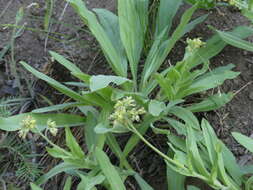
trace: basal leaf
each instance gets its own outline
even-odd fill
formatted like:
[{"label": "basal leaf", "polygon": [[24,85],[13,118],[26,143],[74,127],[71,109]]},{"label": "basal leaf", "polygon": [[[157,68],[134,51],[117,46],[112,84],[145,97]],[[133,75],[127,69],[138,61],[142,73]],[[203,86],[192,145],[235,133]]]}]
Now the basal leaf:
[{"label": "basal leaf", "polygon": [[24,113],[26,114],[21,114],[13,116],[6,118],[1,118],[0,116],[0,129],[6,131],[15,131],[20,129],[22,121],[27,117],[30,116],[36,120],[36,125],[38,129],[42,130],[46,128],[47,126],[47,121],[50,119],[56,122],[57,127],[66,127],[66,126],[70,127],[84,125],[85,123],[85,118],[77,115],[69,114],[44,114],[28,113]]},{"label": "basal leaf", "polygon": [[121,178],[119,174],[115,168],[111,163],[109,159],[105,153],[101,150],[98,148],[96,148],[95,152],[96,158],[100,167],[102,171],[109,183],[112,189],[122,190],[126,190],[126,189]]},{"label": "basal leaf", "polygon": [[103,88],[107,87],[108,85],[112,83],[118,85],[120,85],[126,82],[130,82],[130,80],[129,79],[117,76],[105,75],[95,75],[97,76],[92,76],[90,79],[90,87],[91,91],[96,91]]},{"label": "basal leaf", "polygon": [[249,151],[253,153],[253,139],[251,138],[236,132],[235,132],[231,134],[234,136],[233,137],[243,146],[249,150]]}]

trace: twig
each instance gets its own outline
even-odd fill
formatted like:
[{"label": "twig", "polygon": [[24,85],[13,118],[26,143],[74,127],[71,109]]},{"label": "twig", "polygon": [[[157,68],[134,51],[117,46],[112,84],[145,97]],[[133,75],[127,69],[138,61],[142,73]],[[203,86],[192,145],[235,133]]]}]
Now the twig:
[{"label": "twig", "polygon": [[0,18],[3,16],[11,4],[13,0],[10,0],[9,2],[1,13],[0,16]]},{"label": "twig", "polygon": [[248,86],[253,83],[253,81],[251,81],[249,82],[238,90],[238,91],[235,92],[234,95],[235,96]]}]

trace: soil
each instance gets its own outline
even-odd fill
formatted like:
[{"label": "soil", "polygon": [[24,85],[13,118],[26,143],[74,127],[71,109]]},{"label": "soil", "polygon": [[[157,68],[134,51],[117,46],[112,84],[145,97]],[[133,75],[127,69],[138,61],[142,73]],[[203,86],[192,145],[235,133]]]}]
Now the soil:
[{"label": "soil", "polygon": [[[72,80],[72,77],[66,73],[64,69],[50,59],[48,52],[50,50],[56,51],[73,61],[76,64],[85,72],[91,74],[110,73],[110,72],[94,38],[90,36],[89,32],[82,22],[72,9],[65,1],[58,0],[54,9],[53,18],[65,24],[54,23],[50,27],[50,31],[56,33],[64,34],[64,36],[50,33],[49,35],[45,32],[40,32],[44,30],[43,21],[43,17],[46,9],[44,1],[38,0],[10,0],[9,7],[6,0],[0,0],[0,51],[6,47],[10,41],[12,33],[13,27],[2,24],[14,24],[17,10],[22,6],[25,8],[25,15],[20,25],[24,24],[27,28],[23,32],[15,41],[15,60],[17,64],[20,60],[25,61],[34,67],[52,76],[58,80],[66,82]],[[211,60],[211,68],[232,63],[236,66],[235,70],[241,72],[240,76],[233,80],[227,81],[219,90],[223,92],[233,91],[236,92],[235,98],[223,108],[213,112],[207,113],[204,115],[211,123],[218,135],[234,153],[240,163],[245,164],[253,161],[252,155],[250,155],[231,137],[231,132],[238,131],[248,136],[253,136],[253,54],[233,47],[227,46],[220,54]],[[154,189],[166,190],[166,170],[163,160],[157,156],[149,149],[140,144],[132,156],[134,165]],[[229,8],[219,8],[209,11],[208,19],[200,25],[186,37],[202,37],[205,41],[213,32],[208,28],[208,24],[220,30],[228,30],[240,25],[248,24],[248,21],[236,10]],[[0,61],[0,97],[18,95],[21,93],[16,85],[15,76],[11,75],[11,54],[9,50]],[[116,7],[115,0],[91,0],[86,1],[89,8],[104,8],[115,11]],[[172,52],[169,58],[172,64],[181,59],[184,51],[185,43],[181,40]],[[156,146],[162,150],[167,150],[166,141],[161,137],[148,132],[147,138]],[[52,98],[57,93],[51,89],[45,88],[45,84],[39,81],[39,85],[35,85],[33,89],[35,93],[47,94],[49,89],[52,93]],[[25,75],[23,70],[19,67],[22,79],[27,78],[32,83],[34,83],[30,76]],[[205,185],[190,179],[190,183],[200,184],[204,190],[208,189]],[[199,10],[196,14],[196,16],[202,15],[208,12],[204,10]],[[139,189],[133,184],[129,180],[129,189]],[[39,9],[34,6],[27,8],[32,3],[39,3]],[[188,6],[183,6],[181,10],[182,13]],[[25,89],[23,95],[28,95]],[[22,82],[22,87],[27,85]],[[32,28],[36,30],[28,30]]]}]

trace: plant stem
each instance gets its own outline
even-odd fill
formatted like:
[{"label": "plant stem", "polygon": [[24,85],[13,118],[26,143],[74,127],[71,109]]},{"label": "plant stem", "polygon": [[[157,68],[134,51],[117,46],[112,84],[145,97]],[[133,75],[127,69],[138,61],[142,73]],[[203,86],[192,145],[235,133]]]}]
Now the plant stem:
[{"label": "plant stem", "polygon": [[171,163],[183,169],[186,169],[183,165],[174,160],[170,158],[165,154],[163,153],[150,143],[140,134],[132,124],[130,124],[130,128],[140,139],[152,149],[158,154],[166,160]]}]

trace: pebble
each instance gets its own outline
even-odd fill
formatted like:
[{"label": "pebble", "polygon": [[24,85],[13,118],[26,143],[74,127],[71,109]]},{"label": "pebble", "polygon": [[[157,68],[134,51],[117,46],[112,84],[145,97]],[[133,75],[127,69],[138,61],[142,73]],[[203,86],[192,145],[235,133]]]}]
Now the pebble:
[{"label": "pebble", "polygon": [[249,96],[250,100],[253,100],[253,92],[250,92]]}]

